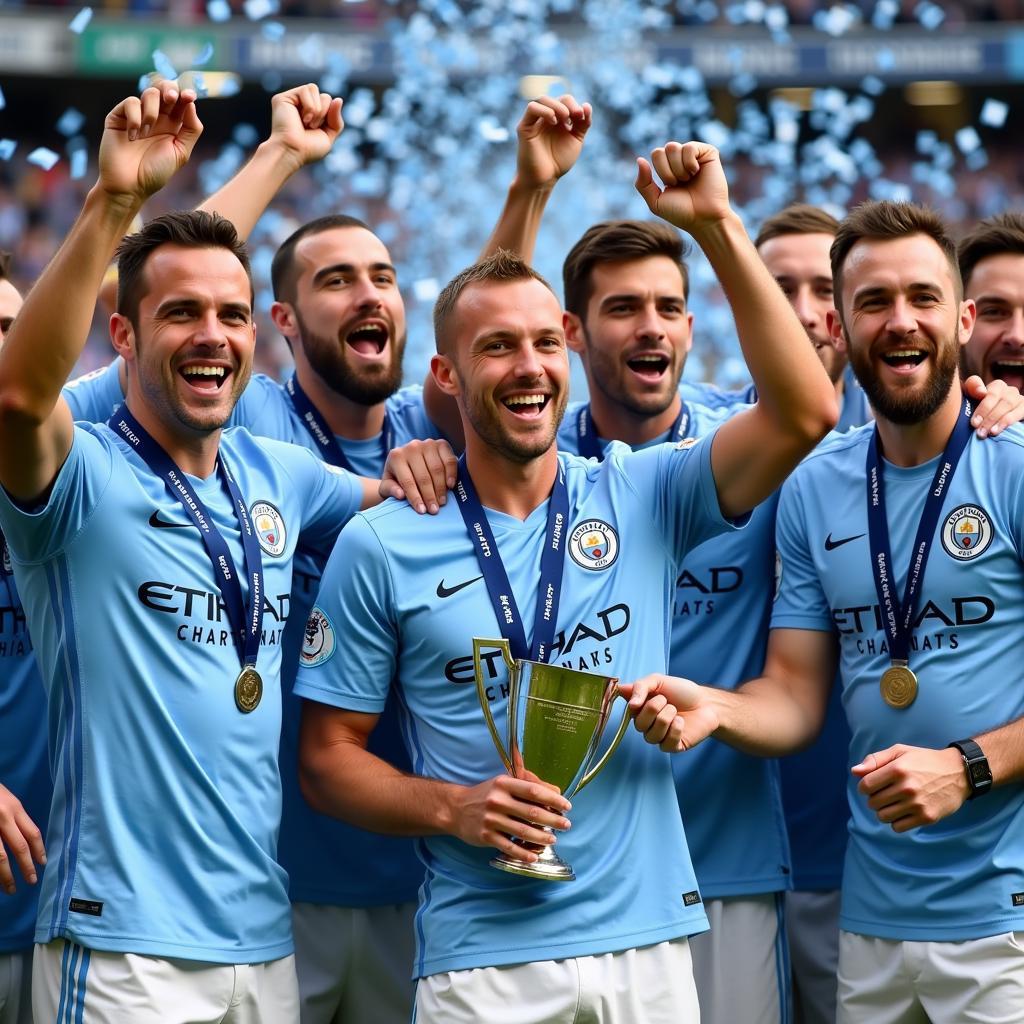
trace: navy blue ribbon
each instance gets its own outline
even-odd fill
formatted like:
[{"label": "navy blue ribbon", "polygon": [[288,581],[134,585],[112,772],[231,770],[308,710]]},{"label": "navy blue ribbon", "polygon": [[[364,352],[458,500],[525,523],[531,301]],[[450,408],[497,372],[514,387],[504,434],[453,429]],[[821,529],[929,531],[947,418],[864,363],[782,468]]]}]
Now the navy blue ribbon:
[{"label": "navy blue ribbon", "polygon": [[262,557],[257,537],[243,498],[223,454],[219,452],[216,466],[219,479],[232,499],[240,526],[246,572],[248,577],[250,607],[247,611],[243,600],[239,576],[227,544],[206,508],[191,487],[187,478],[161,446],[122,403],[108,421],[108,426],[129,444],[156,475],[163,478],[168,489],[198,528],[213,567],[215,579],[223,599],[237,650],[244,666],[256,667],[261,638],[264,600]]},{"label": "navy blue ribbon", "polygon": [[[579,410],[577,417],[577,442],[579,454],[584,457],[604,461],[604,447],[600,442],[594,427],[589,402]],[[668,441],[678,441],[686,438],[689,427],[690,415],[686,403],[682,401],[680,411],[668,435]]]},{"label": "navy blue ribbon", "polygon": [[892,661],[908,662],[917,598],[934,539],[944,497],[949,488],[958,464],[971,435],[971,405],[966,399],[962,413],[958,418],[936,470],[923,508],[907,574],[902,602],[896,596],[889,532],[886,513],[883,468],[884,464],[879,451],[877,425],[874,430],[868,447],[866,463],[869,544],[871,551],[874,580]]},{"label": "navy blue ribbon", "polygon": [[[303,390],[294,373],[285,384],[285,389],[294,407],[307,431],[319,449],[325,462],[350,472],[354,471],[338,440],[323,416]],[[393,446],[393,433],[386,410],[381,436],[382,462],[386,460]]]},{"label": "navy blue ribbon", "polygon": [[561,592],[569,508],[568,493],[560,463],[550,499],[545,542],[540,564],[540,584],[534,621],[532,649],[527,643],[522,619],[493,533],[466,466],[464,454],[458,462],[458,476],[455,494],[483,576],[501,634],[509,643],[514,658],[546,662],[554,639]]}]

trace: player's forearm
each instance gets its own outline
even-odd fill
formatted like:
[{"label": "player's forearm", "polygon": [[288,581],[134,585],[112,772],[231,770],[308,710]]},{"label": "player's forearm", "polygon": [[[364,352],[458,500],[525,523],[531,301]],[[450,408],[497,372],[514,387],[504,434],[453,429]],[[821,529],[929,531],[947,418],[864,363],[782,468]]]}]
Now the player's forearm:
[{"label": "player's forearm", "polygon": [[989,763],[993,778],[993,786],[1024,782],[1024,717],[994,730],[972,737],[955,736],[950,739],[974,738],[981,747]]},{"label": "player's forearm", "polygon": [[86,344],[100,285],[118,243],[127,231],[142,204],[111,196],[96,186],[88,194],[82,212],[64,242],[25,299],[18,316],[0,350],[0,422],[13,418],[20,423],[42,423],[49,417]]},{"label": "player's forearm", "polygon": [[481,258],[491,255],[499,249],[510,250],[528,263],[532,261],[541,223],[553,186],[526,187],[513,180],[499,219],[481,254]]},{"label": "player's forearm", "polygon": [[197,209],[218,214],[231,222],[242,240],[247,240],[259,219],[282,187],[303,165],[301,158],[286,147],[272,140],[267,140],[260,145],[251,159],[220,189],[204,201]]},{"label": "player's forearm", "polygon": [[822,720],[806,702],[798,699],[784,683],[771,677],[760,677],[749,681],[735,691],[704,687],[705,696],[715,710],[720,726],[711,734],[717,739],[753,756],[778,757],[793,753],[810,745],[821,730]]},{"label": "player's forearm", "polygon": [[771,419],[771,426],[791,436],[796,444],[808,450],[838,421],[838,406],[834,389],[793,310],[757,254],[738,217],[734,214],[693,231],[693,236],[707,256],[730,304],[744,357],[758,391],[758,408]]},{"label": "player's forearm", "polygon": [[455,817],[453,797],[459,786],[401,772],[392,765],[355,743],[332,746],[329,756],[303,757],[300,769],[300,782],[304,796],[314,809],[366,829],[387,834],[412,836],[451,833]]}]

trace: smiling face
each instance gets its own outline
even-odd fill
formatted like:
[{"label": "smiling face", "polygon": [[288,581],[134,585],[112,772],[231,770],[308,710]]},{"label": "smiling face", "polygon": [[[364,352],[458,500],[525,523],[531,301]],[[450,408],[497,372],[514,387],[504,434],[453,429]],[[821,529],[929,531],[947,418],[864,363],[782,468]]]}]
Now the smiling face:
[{"label": "smiling face", "polygon": [[830,249],[834,236],[826,233],[794,234],[776,235],[762,243],[758,251],[763,262],[777,282],[799,318],[811,343],[834,384],[840,379],[847,363],[846,357],[833,346],[827,328],[828,313],[834,308],[833,286],[830,259]]},{"label": "smiling face", "polygon": [[1024,392],[1024,256],[1016,253],[1003,253],[984,258],[975,265],[965,286],[965,296],[976,303],[977,318],[973,333],[963,352],[964,374],[979,374],[986,383],[998,378]]},{"label": "smiling face", "polygon": [[400,386],[406,335],[405,309],[387,248],[368,230],[357,227],[333,228],[301,238],[294,249],[295,301],[275,303],[274,316],[278,326],[291,343],[298,363],[303,358],[321,379],[338,394],[361,405],[375,405],[393,394]]},{"label": "smiling face", "polygon": [[956,376],[961,340],[969,339],[974,319],[973,303],[958,301],[950,265],[939,246],[928,236],[917,234],[894,239],[858,241],[850,250],[842,267],[841,320],[830,314],[830,332],[839,349],[847,353],[857,377],[878,415],[898,424],[918,424],[932,415],[946,399]]},{"label": "smiling face", "polygon": [[633,261],[595,264],[590,274],[591,291],[584,318],[568,316],[570,344],[584,361],[591,393],[598,392],[636,417],[654,417],[666,411],[677,399],[679,382],[692,341],[692,315],[687,311],[681,269],[666,256],[653,256]]},{"label": "smiling face", "polygon": [[474,434],[486,447],[513,462],[526,463],[550,451],[568,399],[568,362],[559,303],[549,288],[535,279],[522,280],[470,284],[460,296],[452,316],[452,355],[434,357],[451,368],[455,394],[462,414],[468,443]]},{"label": "smiling face", "polygon": [[128,363],[129,397],[135,389],[145,405],[173,436],[208,434],[225,424],[250,377],[255,340],[249,280],[241,263],[230,251],[220,248],[188,248],[166,243],[153,251],[144,267],[145,288],[135,318],[136,328],[120,313],[112,317],[116,344]]}]

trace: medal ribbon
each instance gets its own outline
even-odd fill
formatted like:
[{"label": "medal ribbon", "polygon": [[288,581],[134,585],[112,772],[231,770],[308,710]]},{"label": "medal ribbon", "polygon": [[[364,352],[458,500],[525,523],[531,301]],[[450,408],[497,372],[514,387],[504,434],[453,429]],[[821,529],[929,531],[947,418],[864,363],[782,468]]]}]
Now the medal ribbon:
[{"label": "medal ribbon", "polygon": [[246,572],[249,580],[250,610],[246,611],[238,573],[227,544],[199,497],[194,493],[187,478],[161,446],[122,404],[108,420],[108,425],[134,449],[153,472],[164,479],[166,485],[198,528],[211,562],[217,584],[223,599],[237,650],[244,667],[255,668],[260,647],[264,604],[263,568],[260,546],[249,514],[237,484],[222,454],[217,458],[217,474],[232,500],[240,525]]},{"label": "medal ribbon", "polygon": [[868,530],[875,586],[892,661],[908,662],[916,600],[934,539],[943,500],[971,434],[969,402],[965,400],[963,412],[958,418],[935,472],[922,513],[912,553],[902,601],[896,596],[884,493],[883,461],[879,454],[877,425],[872,433],[866,459]]},{"label": "medal ribbon", "polygon": [[[604,448],[601,444],[594,428],[589,403],[587,403],[579,411],[577,418],[577,435],[578,451],[581,456],[603,461],[604,457]],[[685,438],[689,427],[690,415],[686,404],[682,401],[680,411],[669,432],[668,441],[678,441]]]},{"label": "medal ribbon", "polygon": [[[294,373],[285,384],[285,389],[305,428],[316,444],[325,462],[353,473],[352,466],[333,432],[320,412],[302,389]],[[386,411],[381,435],[382,461],[386,461],[388,455],[393,445],[393,432]]]},{"label": "medal ribbon", "polygon": [[546,662],[554,638],[562,584],[565,534],[568,526],[569,500],[562,468],[560,464],[550,500],[545,539],[540,568],[540,585],[534,621],[532,648],[528,646],[521,616],[493,533],[466,466],[465,454],[459,460],[455,495],[468,532],[473,541],[476,555],[502,636],[509,642],[514,658]]}]

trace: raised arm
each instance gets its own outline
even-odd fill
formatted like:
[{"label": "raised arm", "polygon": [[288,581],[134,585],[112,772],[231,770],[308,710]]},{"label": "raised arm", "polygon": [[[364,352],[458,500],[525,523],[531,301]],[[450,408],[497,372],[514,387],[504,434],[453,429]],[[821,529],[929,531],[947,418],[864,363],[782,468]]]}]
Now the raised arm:
[{"label": "raised arm", "polygon": [[100,286],[116,247],[146,199],[159,190],[188,159],[202,130],[195,106],[195,92],[179,91],[174,83],[164,83],[122,101],[107,115],[99,151],[99,175],[74,226],[28,296],[0,351],[0,483],[17,501],[33,503],[47,492],[69,452],[73,435],[71,413],[60,393],[84,348]]},{"label": "raised arm", "polygon": [[276,95],[271,100],[272,122],[270,135],[258,148],[247,164],[220,189],[203,202],[199,209],[216,213],[232,222],[243,241],[248,238],[260,217],[286,182],[301,168],[326,156],[343,129],[342,100],[321,92],[315,84],[306,84]]},{"label": "raised arm", "polygon": [[528,262],[532,261],[537,237],[545,208],[556,182],[573,167],[582,149],[585,136],[593,120],[590,103],[579,103],[570,93],[557,98],[541,97],[530,102],[517,127],[517,168],[499,219],[480,256],[491,255],[500,248],[512,251]]},{"label": "raised arm", "polygon": [[741,347],[759,397],[754,409],[732,418],[717,431],[712,452],[712,462],[721,508],[727,516],[745,512],[766,498],[837,421],[838,409],[834,390],[801,325],[781,290],[761,261],[740,220],[730,206],[726,179],[716,148],[699,142],[671,143],[652,152],[652,162],[665,188],[655,183],[650,162],[639,158],[636,186],[652,212],[691,234],[713,267],[732,310]]}]

